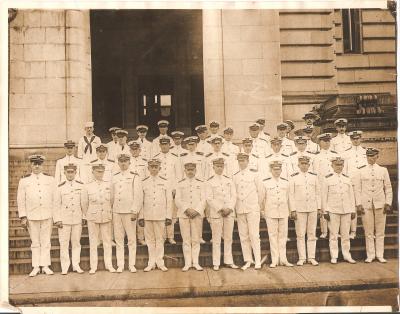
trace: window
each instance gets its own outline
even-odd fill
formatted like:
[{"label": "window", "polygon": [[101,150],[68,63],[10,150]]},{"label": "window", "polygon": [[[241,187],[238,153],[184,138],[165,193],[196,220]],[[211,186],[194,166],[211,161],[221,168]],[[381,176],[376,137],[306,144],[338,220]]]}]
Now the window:
[{"label": "window", "polygon": [[343,45],[344,53],[361,53],[361,22],[360,9],[342,9],[342,17],[343,39]]}]

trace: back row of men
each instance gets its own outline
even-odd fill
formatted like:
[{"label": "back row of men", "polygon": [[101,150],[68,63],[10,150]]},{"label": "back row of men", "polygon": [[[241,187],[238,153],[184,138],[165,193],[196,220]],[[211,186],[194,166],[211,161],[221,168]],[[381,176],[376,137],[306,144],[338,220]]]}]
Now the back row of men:
[{"label": "back row of men", "polygon": [[[147,132],[147,127],[138,126],[139,140],[127,142],[127,131],[117,128],[111,129],[119,141],[102,145],[93,134],[93,122],[86,125],[86,135],[78,142],[78,158],[73,156],[75,144],[71,140],[64,143],[68,154],[56,163],[57,194],[53,197],[51,178],[39,176],[44,158],[40,155],[30,156],[32,174],[21,180],[18,190],[18,210],[24,226],[28,225],[32,241],[32,275],[36,275],[40,265],[49,274],[49,238],[40,234],[46,230],[40,223],[51,224],[52,219],[59,228],[62,270],[65,274],[69,267],[68,245],[71,239],[73,249],[72,264],[75,271],[82,272],[79,266],[81,221],[83,216],[88,220],[90,249],[91,273],[97,270],[97,245],[99,231],[103,239],[106,268],[112,271],[110,242],[112,219],[117,247],[118,273],[124,269],[124,234],[128,234],[129,268],[135,273],[136,241],[136,219],[143,230],[149,251],[149,265],[144,270],[148,271],[156,267],[166,271],[163,261],[165,236],[174,244],[174,218],[179,218],[186,272],[192,266],[202,271],[198,261],[201,240],[203,215],[207,217],[212,229],[214,270],[219,268],[221,238],[223,233],[224,243],[224,263],[235,269],[231,254],[233,220],[237,219],[242,250],[245,262],[244,270],[254,263],[257,270],[261,265],[259,228],[260,212],[267,222],[271,253],[271,268],[279,264],[293,266],[286,260],[286,249],[288,218],[295,219],[300,266],[307,260],[316,266],[315,251],[317,216],[321,218],[322,237],[327,237],[329,220],[331,261],[336,264],[338,253],[337,240],[340,229],[343,256],[349,263],[355,263],[350,254],[350,238],[356,235],[356,210],[363,215],[364,230],[366,235],[367,257],[366,262],[370,262],[376,257],[383,263],[383,243],[386,212],[391,210],[392,192],[387,170],[375,164],[380,152],[374,148],[365,149],[360,146],[362,131],[349,132],[350,147],[343,149],[341,155],[330,149],[332,137],[330,133],[319,134],[317,151],[306,150],[311,140],[305,135],[295,136],[291,154],[283,153],[282,148],[292,145],[287,136],[287,123],[278,124],[277,129],[282,134],[275,137],[268,137],[257,122],[249,127],[251,137],[242,140],[242,152],[222,152],[222,147],[237,146],[231,143],[233,129],[224,129],[224,138],[212,134],[207,144],[206,125],[195,128],[200,138],[191,136],[184,139],[186,150],[180,144],[184,135],[180,132],[171,132],[175,144],[171,148],[171,139],[166,135],[167,121],[159,121],[160,135],[149,148],[152,159],[143,158],[144,138],[139,134]],[[117,145],[113,152],[117,162],[107,156],[107,152],[114,149],[112,145]],[[335,122],[339,129],[346,120],[340,119]],[[199,151],[199,147],[208,147],[209,152]],[[255,147],[265,154],[255,154]],[[307,255],[305,245],[305,234],[307,233]],[[271,151],[266,151],[269,144]]]}]

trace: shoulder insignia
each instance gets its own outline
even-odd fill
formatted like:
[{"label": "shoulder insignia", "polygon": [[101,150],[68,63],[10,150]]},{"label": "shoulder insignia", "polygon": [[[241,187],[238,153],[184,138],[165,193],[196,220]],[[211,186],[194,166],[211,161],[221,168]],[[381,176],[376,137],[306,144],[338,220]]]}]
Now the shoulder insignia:
[{"label": "shoulder insignia", "polygon": [[27,175],[23,175],[22,178],[26,178],[32,175],[30,174],[25,174]]},{"label": "shoulder insignia", "polygon": [[205,156],[207,157],[211,156],[213,153],[209,153]]},{"label": "shoulder insignia", "polygon": [[149,177],[150,176],[146,177],[146,178],[141,181],[143,181],[147,180]]},{"label": "shoulder insignia", "polygon": [[285,157],[290,157],[288,155],[281,153],[281,155]]},{"label": "shoulder insignia", "polygon": [[78,180],[75,180],[76,182],[80,184],[84,184],[84,183]]},{"label": "shoulder insignia", "polygon": [[315,154],[315,153],[308,150],[306,152],[310,154]]},{"label": "shoulder insignia", "polygon": [[295,155],[299,152],[296,151],[294,152],[293,152],[289,155],[291,156]]},{"label": "shoulder insignia", "polygon": [[75,157],[78,159],[83,159],[80,157]]},{"label": "shoulder insignia", "polygon": [[106,159],[110,162],[114,162],[113,163],[116,161],[110,159]]},{"label": "shoulder insignia", "polygon": [[285,181],[289,181],[288,180],[282,177],[279,178],[283,180]]},{"label": "shoulder insignia", "polygon": [[274,154],[271,154],[267,156],[264,158],[268,158],[272,156]]},{"label": "shoulder insignia", "polygon": [[223,175],[224,177],[229,179],[231,178],[225,175]]},{"label": "shoulder insignia", "polygon": [[263,138],[258,138],[261,140],[265,142],[267,142],[267,140]]},{"label": "shoulder insignia", "polygon": [[131,174],[138,175],[136,172],[130,171]]},{"label": "shoulder insignia", "polygon": [[348,178],[348,176],[347,175],[342,173],[342,175]]},{"label": "shoulder insignia", "polygon": [[240,171],[240,170],[235,173],[233,174],[235,175],[239,173]]},{"label": "shoulder insignia", "polygon": [[170,149],[176,148],[175,147],[175,146],[171,146]]},{"label": "shoulder insignia", "polygon": [[209,135],[205,138],[210,138],[212,136],[210,135]]},{"label": "shoulder insignia", "polygon": [[254,169],[250,168],[252,169],[248,169],[253,172],[258,172],[256,171],[258,170]]},{"label": "shoulder insignia", "polygon": [[270,177],[263,179],[263,181],[266,181],[271,179],[271,177]]},{"label": "shoulder insignia", "polygon": [[57,186],[59,187],[63,186],[66,182],[67,181],[64,181]]},{"label": "shoulder insignia", "polygon": [[161,179],[166,181],[167,179],[161,176],[158,177],[161,178]]},{"label": "shoulder insignia", "polygon": [[294,173],[290,176],[293,177],[299,174],[299,172],[295,172],[297,173]]},{"label": "shoulder insignia", "polygon": [[334,175],[331,173],[327,175],[326,174],[325,178],[328,178]]},{"label": "shoulder insignia", "polygon": [[337,152],[332,150],[331,151],[331,152],[337,154]]},{"label": "shoulder insignia", "polygon": [[194,179],[200,182],[202,182],[204,181],[197,178]]},{"label": "shoulder insignia", "polygon": [[204,156],[203,155],[205,154],[202,152],[196,152],[196,154]]},{"label": "shoulder insignia", "polygon": [[120,172],[118,172],[114,174],[114,176],[120,174]]},{"label": "shoulder insignia", "polygon": [[96,160],[93,160],[89,163],[93,163],[98,161],[98,159],[94,159]]},{"label": "shoulder insignia", "polygon": [[160,155],[160,153],[157,153],[157,154],[153,156],[156,157]]},{"label": "shoulder insignia", "polygon": [[347,149],[344,151],[348,151],[351,150],[351,147]]},{"label": "shoulder insignia", "polygon": [[365,165],[363,165],[361,166],[356,168],[361,169],[367,166]]},{"label": "shoulder insignia", "polygon": [[222,154],[228,157],[231,156],[229,154],[222,152]]},{"label": "shoulder insignia", "polygon": [[171,152],[172,155],[176,157],[178,157],[178,155],[174,153]]},{"label": "shoulder insignia", "polygon": [[208,178],[207,181],[211,180],[211,179],[215,177],[213,176],[212,176]]},{"label": "shoulder insignia", "polygon": [[46,173],[43,172],[43,174],[47,176],[52,176],[50,174]]},{"label": "shoulder insignia", "polygon": [[180,154],[180,158],[181,157],[188,155],[188,153],[184,153]]},{"label": "shoulder insignia", "polygon": [[251,155],[255,157],[255,158],[259,158],[257,155],[253,154]]},{"label": "shoulder insignia", "polygon": [[317,174],[313,172],[307,172],[312,175],[317,176]]},{"label": "shoulder insignia", "polygon": [[185,178],[179,181],[177,182],[179,183],[185,181],[186,179]]},{"label": "shoulder insignia", "polygon": [[147,162],[148,160],[146,158],[142,158],[143,160]]},{"label": "shoulder insignia", "polygon": [[315,155],[320,154],[320,151],[318,151],[314,153]]},{"label": "shoulder insignia", "polygon": [[264,134],[270,136],[270,134],[266,132],[264,132]]}]

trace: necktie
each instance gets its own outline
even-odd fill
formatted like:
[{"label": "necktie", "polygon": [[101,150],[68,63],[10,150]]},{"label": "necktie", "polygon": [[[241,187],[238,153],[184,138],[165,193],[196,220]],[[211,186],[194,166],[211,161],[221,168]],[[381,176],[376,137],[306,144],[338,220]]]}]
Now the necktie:
[{"label": "necktie", "polygon": [[89,153],[92,154],[92,146],[91,144],[95,138],[95,136],[93,135],[90,140],[90,142],[86,136],[84,136],[84,140],[86,143],[85,149],[84,150],[85,155],[89,149]]}]

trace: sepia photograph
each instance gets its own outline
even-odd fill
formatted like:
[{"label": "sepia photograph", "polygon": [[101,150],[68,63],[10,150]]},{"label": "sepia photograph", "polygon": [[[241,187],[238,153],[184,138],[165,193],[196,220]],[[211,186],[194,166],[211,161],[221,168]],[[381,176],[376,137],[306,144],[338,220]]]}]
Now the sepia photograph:
[{"label": "sepia photograph", "polygon": [[215,313],[246,308],[241,314],[263,309],[267,312],[359,311],[398,311],[399,278],[398,247],[397,47],[397,1],[378,1],[369,7],[343,2],[321,5],[262,7],[262,3],[236,6],[219,4],[123,7],[119,3],[72,5],[67,1],[51,8],[39,5],[8,6],[8,41],[1,40],[9,54],[1,76],[8,84],[7,110],[8,135],[2,137],[4,169],[2,187],[4,209],[2,216],[2,283],[10,313],[45,313],[73,307],[82,311],[98,311],[92,307],[105,307],[108,314],[120,307],[142,313],[183,311],[201,313],[212,307]]}]

